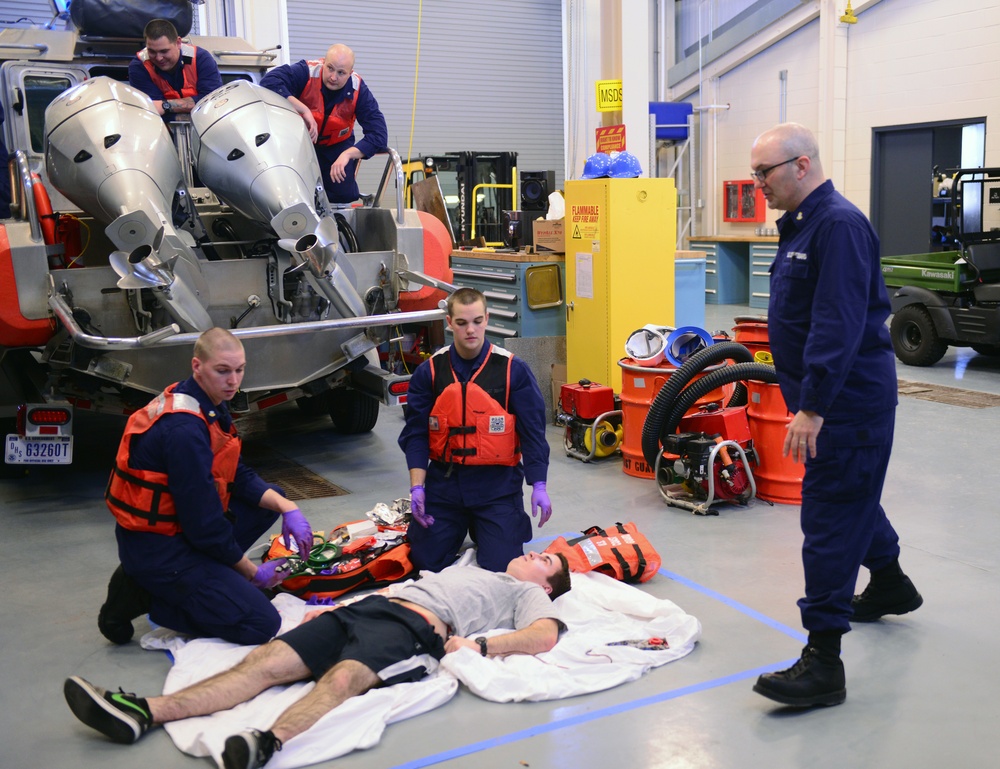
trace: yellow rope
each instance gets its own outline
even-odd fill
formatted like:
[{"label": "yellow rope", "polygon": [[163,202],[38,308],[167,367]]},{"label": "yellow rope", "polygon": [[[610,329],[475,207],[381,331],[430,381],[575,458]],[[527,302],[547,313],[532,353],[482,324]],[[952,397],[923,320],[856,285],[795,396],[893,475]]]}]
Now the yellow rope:
[{"label": "yellow rope", "polygon": [[415,116],[417,103],[420,47],[421,41],[422,5],[422,0],[420,0],[418,7],[417,38],[416,56],[414,78],[413,101],[411,115],[411,125],[407,155],[406,160],[408,163],[412,158],[412,147],[415,128]]}]

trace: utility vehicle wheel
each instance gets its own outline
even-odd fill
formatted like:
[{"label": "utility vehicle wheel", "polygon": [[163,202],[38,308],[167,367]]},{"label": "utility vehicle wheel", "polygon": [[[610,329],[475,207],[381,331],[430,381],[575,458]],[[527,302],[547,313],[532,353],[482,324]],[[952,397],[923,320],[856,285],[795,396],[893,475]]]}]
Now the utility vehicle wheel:
[{"label": "utility vehicle wheel", "polygon": [[987,356],[1000,357],[1000,345],[995,345],[975,344],[970,347],[977,353]]},{"label": "utility vehicle wheel", "polygon": [[897,311],[893,316],[890,326],[890,334],[895,353],[903,363],[915,366],[931,366],[942,358],[948,347],[947,343],[939,337],[928,311],[919,305],[908,305]]},{"label": "utility vehicle wheel", "polygon": [[358,434],[371,431],[374,427],[378,418],[380,402],[356,390],[348,389],[338,389],[331,392],[329,396],[329,413],[336,429],[342,433],[351,434]]}]

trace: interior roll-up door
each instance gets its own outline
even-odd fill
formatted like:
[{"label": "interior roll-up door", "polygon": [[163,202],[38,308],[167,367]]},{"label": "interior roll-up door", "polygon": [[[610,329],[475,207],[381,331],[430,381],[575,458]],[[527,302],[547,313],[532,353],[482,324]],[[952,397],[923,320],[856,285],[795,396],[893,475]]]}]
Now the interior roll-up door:
[{"label": "interior roll-up door", "polygon": [[[423,3],[415,120],[411,156],[468,150],[517,152],[518,171],[555,169],[558,188],[563,182],[563,148],[562,25],[560,0],[506,0],[502,3],[470,3],[465,0],[437,0]],[[355,50],[355,67],[374,93],[387,120],[390,144],[405,160],[409,149],[417,46],[418,3],[411,0],[381,0],[364,4],[339,0],[317,3],[313,0],[287,0],[290,60],[322,58],[330,44],[341,42]],[[369,173],[381,174],[383,163],[369,160],[360,177],[362,192],[373,191],[365,182]]]}]

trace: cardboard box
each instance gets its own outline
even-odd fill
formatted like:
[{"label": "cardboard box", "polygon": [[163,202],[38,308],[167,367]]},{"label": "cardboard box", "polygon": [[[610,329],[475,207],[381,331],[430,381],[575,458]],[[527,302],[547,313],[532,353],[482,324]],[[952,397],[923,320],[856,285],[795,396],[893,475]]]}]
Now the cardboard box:
[{"label": "cardboard box", "polygon": [[553,220],[537,219],[532,222],[533,245],[536,253],[565,253],[564,219]]}]

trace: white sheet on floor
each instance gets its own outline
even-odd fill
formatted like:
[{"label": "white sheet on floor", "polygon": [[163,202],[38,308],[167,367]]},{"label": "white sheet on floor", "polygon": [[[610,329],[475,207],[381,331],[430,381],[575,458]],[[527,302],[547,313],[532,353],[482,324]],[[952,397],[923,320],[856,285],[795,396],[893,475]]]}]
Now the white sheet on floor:
[{"label": "white sheet on floor", "polygon": [[[516,654],[506,658],[485,658],[467,649],[446,656],[438,672],[418,682],[377,689],[348,701],[325,716],[307,732],[289,741],[267,766],[276,769],[306,766],[377,744],[386,725],[440,707],[455,694],[459,680],[478,696],[497,702],[558,699],[610,688],[636,679],[652,668],[689,654],[700,635],[700,622],[669,601],[656,599],[641,590],[599,574],[573,575],[573,590],[558,600],[561,614],[570,629],[551,652],[534,657]],[[226,737],[248,728],[269,729],[280,713],[313,688],[310,681],[272,689],[228,711],[168,724],[166,730],[180,750],[194,756],[212,756],[219,761]],[[164,693],[171,693],[235,665],[253,649],[213,639],[189,639],[169,632],[155,631],[143,637],[143,647],[169,649],[176,659],[164,685]],[[280,594],[274,601],[283,618],[282,631],[297,625],[307,608],[298,598]],[[656,636],[668,639],[667,650],[645,651],[623,646],[606,646],[608,642]]]}]

